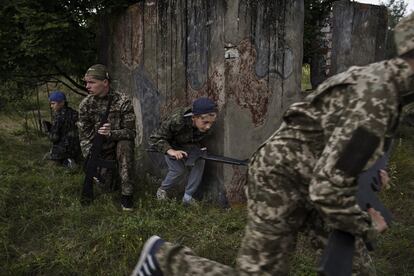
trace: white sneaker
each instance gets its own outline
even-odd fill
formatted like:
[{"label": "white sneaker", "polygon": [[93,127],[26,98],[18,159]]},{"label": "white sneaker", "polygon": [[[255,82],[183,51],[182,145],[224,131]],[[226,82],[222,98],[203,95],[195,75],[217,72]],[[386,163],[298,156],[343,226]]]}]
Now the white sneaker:
[{"label": "white sneaker", "polygon": [[184,194],[182,201],[184,206],[192,206],[197,205],[197,201],[191,196],[187,194]]},{"label": "white sneaker", "polygon": [[155,255],[157,251],[158,251],[160,247],[165,241],[158,236],[153,236],[148,239],[143,248],[141,252],[141,255],[138,262],[131,275],[132,276],[164,276],[157,261]]},{"label": "white sneaker", "polygon": [[164,200],[168,199],[167,191],[160,188],[158,188],[156,195],[158,200]]}]

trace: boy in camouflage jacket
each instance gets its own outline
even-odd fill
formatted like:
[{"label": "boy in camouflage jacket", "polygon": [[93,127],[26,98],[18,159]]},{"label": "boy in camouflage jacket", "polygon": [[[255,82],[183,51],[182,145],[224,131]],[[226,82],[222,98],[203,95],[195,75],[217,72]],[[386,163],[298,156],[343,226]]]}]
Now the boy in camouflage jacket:
[{"label": "boy in camouflage jacket", "polygon": [[49,100],[51,108],[54,113],[52,123],[43,121],[43,125],[46,126],[45,132],[47,133],[48,137],[52,143],[52,146],[49,153],[47,154],[46,158],[60,165],[63,165],[72,168],[80,161],[80,149],[78,131],[76,124],[78,120],[78,114],[76,111],[69,107],[64,93],[59,91],[54,91],[49,96]]},{"label": "boy in camouflage jacket", "polygon": [[193,202],[193,195],[197,189],[201,182],[203,174],[205,161],[199,158],[192,167],[186,167],[185,160],[191,147],[202,147],[200,143],[208,136],[217,116],[217,108],[215,103],[211,100],[207,98],[199,98],[193,102],[192,108],[180,108],[173,112],[167,119],[162,122],[161,126],[152,133],[149,140],[150,146],[158,151],[166,154],[165,159],[168,166],[168,172],[165,178],[157,192],[157,199],[165,199],[167,196],[167,190],[176,185],[185,174],[188,168],[189,172],[188,180],[183,198],[183,204],[189,204]]},{"label": "boy in camouflage jacket", "polygon": [[[106,66],[101,64],[97,64],[90,67],[87,71],[84,78],[89,95],[80,103],[79,110],[79,130],[82,153],[85,158],[89,156],[95,134],[98,133],[105,136],[103,147],[101,154],[101,158],[107,160],[116,160],[121,184],[121,206],[124,211],[131,211],[133,208],[133,180],[134,156],[135,120],[135,116],[130,97],[111,88],[110,83],[110,77]],[[107,188],[112,186],[115,179],[113,170],[104,168],[101,168],[101,178],[105,183],[97,182]],[[109,99],[111,103],[109,110],[108,122],[99,128],[102,116],[105,112],[107,108]]]}]

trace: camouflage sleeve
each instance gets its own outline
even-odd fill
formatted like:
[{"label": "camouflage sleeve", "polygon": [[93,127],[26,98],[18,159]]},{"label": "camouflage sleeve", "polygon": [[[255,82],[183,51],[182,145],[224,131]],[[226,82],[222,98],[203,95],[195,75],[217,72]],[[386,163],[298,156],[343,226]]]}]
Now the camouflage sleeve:
[{"label": "camouflage sleeve", "polygon": [[115,141],[122,140],[134,140],[136,134],[135,117],[133,107],[129,98],[127,98],[121,106],[121,116],[120,129],[112,129],[110,139]]},{"label": "camouflage sleeve", "polygon": [[172,138],[173,136],[171,125],[173,124],[173,120],[170,118],[171,119],[164,120],[161,124],[159,128],[154,130],[150,136],[149,141],[149,145],[153,148],[160,152],[165,153],[170,149],[172,148],[172,147],[169,142]]},{"label": "camouflage sleeve", "polygon": [[[343,93],[334,94],[326,104],[326,109],[323,113],[332,118],[332,114],[337,113],[337,102],[343,103],[342,113],[336,115],[338,120],[334,122],[333,130],[319,159],[316,164],[309,189],[310,198],[331,228],[345,231],[369,240],[375,237],[377,233],[372,224],[371,219],[367,212],[361,210],[356,199],[357,186],[356,177],[365,167],[377,159],[381,154],[388,122],[390,115],[386,98],[368,99],[356,97],[354,93]],[[328,118],[322,118],[322,122],[328,122]]]},{"label": "camouflage sleeve", "polygon": [[91,118],[88,113],[88,109],[87,105],[85,101],[82,101],[79,106],[79,115],[77,125],[78,125],[79,137],[80,144],[83,157],[86,158],[89,154],[90,150],[92,146],[92,141],[94,136],[95,130],[94,131],[95,123]]},{"label": "camouflage sleeve", "polygon": [[51,127],[49,131],[48,136],[51,142],[54,143],[58,143],[61,138],[61,130],[63,126],[64,122],[63,123],[64,118],[63,117],[59,115],[55,115],[52,122]]}]

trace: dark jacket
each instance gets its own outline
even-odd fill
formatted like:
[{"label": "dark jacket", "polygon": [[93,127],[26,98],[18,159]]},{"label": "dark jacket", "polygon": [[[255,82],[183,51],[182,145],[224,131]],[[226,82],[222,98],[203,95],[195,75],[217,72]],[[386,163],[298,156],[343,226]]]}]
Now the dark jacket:
[{"label": "dark jacket", "polygon": [[78,119],[78,113],[74,110],[68,106],[64,106],[63,108],[54,114],[52,124],[48,134],[49,139],[52,143],[52,148],[50,154],[50,158],[53,160],[60,160],[68,158],[78,159],[80,155],[80,147],[77,127],[76,123]]},{"label": "dark jacket", "polygon": [[150,146],[155,149],[159,151],[164,153],[170,149],[184,149],[190,145],[199,145],[202,140],[212,132],[210,131],[204,132],[200,132],[197,128],[193,126],[192,120],[190,116],[185,117],[184,115],[191,112],[191,108],[188,107],[184,108],[180,108],[176,110],[165,120],[163,120],[159,128],[153,131],[150,137],[149,142]]}]

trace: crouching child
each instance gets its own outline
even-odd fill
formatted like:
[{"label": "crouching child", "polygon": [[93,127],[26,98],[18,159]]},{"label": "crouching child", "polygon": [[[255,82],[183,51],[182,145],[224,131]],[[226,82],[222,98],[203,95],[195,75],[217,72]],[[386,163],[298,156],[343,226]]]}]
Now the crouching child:
[{"label": "crouching child", "polygon": [[190,204],[194,201],[193,196],[200,184],[202,179],[204,169],[205,161],[200,158],[190,167],[186,165],[185,161],[192,146],[203,148],[202,143],[211,132],[211,129],[215,122],[217,117],[217,105],[211,99],[205,98],[197,98],[190,107],[179,108],[169,115],[168,118],[161,123],[160,127],[153,132],[150,137],[149,143],[152,148],[160,152],[165,154],[165,158],[168,168],[168,172],[157,192],[157,198],[162,200],[167,198],[167,191],[178,184],[183,177],[188,173],[188,180],[185,188],[185,192],[182,200],[184,204]]}]

